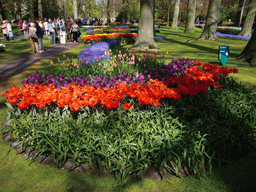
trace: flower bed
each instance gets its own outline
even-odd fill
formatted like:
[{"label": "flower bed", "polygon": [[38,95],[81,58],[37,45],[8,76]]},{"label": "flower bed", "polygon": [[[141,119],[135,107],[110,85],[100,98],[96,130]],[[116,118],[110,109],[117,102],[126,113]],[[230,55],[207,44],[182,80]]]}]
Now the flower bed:
[{"label": "flower bed", "polygon": [[[225,77],[230,73],[237,73],[238,69],[232,69],[204,63],[183,58],[174,59],[167,65],[158,63],[155,59],[161,58],[156,51],[146,51],[142,58],[134,53],[130,52],[123,54],[120,50],[115,57],[111,55],[111,50],[107,50],[109,43],[94,44],[90,50],[94,57],[100,49],[107,54],[112,59],[101,61],[95,61],[95,65],[73,64],[69,66],[59,61],[58,67],[51,61],[53,69],[49,76],[46,72],[37,72],[23,81],[23,88],[14,86],[2,96],[7,97],[8,115],[11,124],[4,129],[13,133],[13,138],[25,146],[36,148],[39,155],[53,153],[54,162],[58,168],[62,167],[69,158],[74,158],[74,166],[94,162],[93,166],[105,167],[115,178],[121,184],[125,183],[129,174],[143,172],[148,164],[153,166],[158,170],[163,168],[180,176],[178,169],[181,164],[185,166],[194,173],[199,173],[198,164],[211,166],[211,160],[216,149],[210,144],[219,142],[223,136],[215,126],[211,130],[206,126],[201,127],[193,123],[194,119],[190,116],[192,122],[184,123],[173,117],[173,113],[180,117],[190,115],[186,112],[176,113],[189,107],[187,103],[191,102],[196,106],[205,100],[207,104],[213,105],[209,98],[208,104],[206,95],[216,91],[216,95],[210,97],[214,98],[220,94],[217,90],[229,85],[233,87],[233,83],[225,83]],[[232,128],[228,129],[225,138],[235,140],[241,135],[235,131],[236,126],[229,122]],[[217,107],[211,107],[207,116]],[[108,72],[103,66],[112,67]],[[232,129],[237,135],[230,135]],[[223,141],[225,145],[233,144]],[[174,105],[178,105],[174,111]],[[209,123],[211,127],[215,123]],[[67,62],[72,62],[70,58]],[[7,139],[11,139],[10,134]]]},{"label": "flower bed", "polygon": [[[79,86],[71,83],[65,89],[63,86],[61,91],[55,88],[54,84],[46,85],[41,84],[39,85],[36,84],[32,86],[23,82],[23,88],[18,88],[17,86],[13,86],[10,91],[2,95],[7,98],[7,102],[13,105],[17,104],[18,108],[22,110],[27,109],[30,105],[35,105],[40,108],[44,108],[48,104],[55,103],[62,108],[66,105],[68,105],[72,111],[80,111],[80,107],[84,107],[88,106],[93,107],[98,103],[104,106],[108,109],[119,107],[122,99],[126,96],[128,96],[133,99],[138,99],[139,104],[156,106],[160,105],[159,100],[163,98],[173,98],[177,100],[181,99],[181,94],[194,96],[200,92],[207,93],[207,87],[212,86],[216,88],[221,87],[218,82],[214,82],[213,77],[220,79],[220,76],[215,73],[221,73],[225,76],[231,72],[237,72],[237,69],[217,68],[218,65],[213,66],[205,63],[202,68],[209,73],[203,72],[195,67],[190,68],[187,73],[182,74],[178,77],[169,77],[162,81],[150,79],[149,83],[140,82],[140,84],[132,83],[128,86],[127,81],[121,83],[117,82],[115,88],[103,88],[97,87],[97,89],[91,87],[85,83]],[[131,103],[124,103],[123,108],[128,110],[132,107]],[[178,83],[178,88],[168,88],[166,87]],[[145,79],[141,73],[137,81]],[[195,65],[199,65],[197,61]],[[93,80],[97,81],[97,78]],[[168,66],[165,67],[167,70]]]},{"label": "flower bed", "polygon": [[113,29],[129,29],[129,26],[114,26]]},{"label": "flower bed", "polygon": [[125,38],[137,37],[137,34],[135,33],[125,34],[114,33],[110,34],[103,34],[89,35],[82,37],[85,43],[86,42],[90,40],[91,41],[96,41],[102,38],[114,38],[127,37]]},{"label": "flower bed", "polygon": [[216,32],[216,35],[220,37],[236,38],[241,39],[250,40],[251,37],[238,35],[225,34],[218,32]]},{"label": "flower bed", "polygon": [[119,40],[113,40],[111,41],[103,42],[92,45],[86,48],[79,53],[79,59],[80,59],[82,64],[84,64],[88,65],[93,64],[98,61],[102,61],[102,59],[111,59],[110,57],[106,55],[103,58],[104,52],[105,52],[112,46],[119,43]]}]

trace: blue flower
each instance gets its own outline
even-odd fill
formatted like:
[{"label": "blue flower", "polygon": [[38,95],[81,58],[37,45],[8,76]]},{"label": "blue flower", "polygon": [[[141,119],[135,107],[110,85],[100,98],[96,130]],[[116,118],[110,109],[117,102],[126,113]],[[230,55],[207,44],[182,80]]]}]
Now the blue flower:
[{"label": "blue flower", "polygon": [[237,35],[227,34],[219,33],[221,32],[216,32],[216,35],[220,37],[226,37],[235,38],[248,39],[248,40],[252,37]]}]

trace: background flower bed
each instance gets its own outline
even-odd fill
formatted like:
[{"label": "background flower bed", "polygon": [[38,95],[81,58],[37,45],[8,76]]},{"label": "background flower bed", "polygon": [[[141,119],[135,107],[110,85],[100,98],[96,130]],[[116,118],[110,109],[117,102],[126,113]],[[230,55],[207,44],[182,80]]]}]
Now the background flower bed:
[{"label": "background flower bed", "polygon": [[251,37],[238,35],[225,34],[218,32],[216,32],[216,35],[220,37],[229,38],[236,38],[244,40],[250,40]]}]

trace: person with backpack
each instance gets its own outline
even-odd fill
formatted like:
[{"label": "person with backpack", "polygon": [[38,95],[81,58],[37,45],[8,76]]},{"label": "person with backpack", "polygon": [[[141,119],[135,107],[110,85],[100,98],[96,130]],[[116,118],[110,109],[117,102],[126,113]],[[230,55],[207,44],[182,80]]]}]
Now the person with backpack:
[{"label": "person with backpack", "polygon": [[39,53],[40,53],[44,52],[43,45],[43,41],[44,29],[42,29],[42,27],[38,24],[40,23],[36,22],[35,26],[37,30],[36,33],[37,33],[39,48]]},{"label": "person with backpack", "polygon": [[60,21],[59,27],[60,39],[60,43],[62,44],[66,44],[66,28],[63,22],[64,21]]},{"label": "person with backpack", "polygon": [[77,39],[79,35],[80,30],[76,20],[74,20],[74,22],[71,28],[71,31],[73,35],[73,39],[74,41],[72,42],[76,43],[77,41]]},{"label": "person with backpack", "polygon": [[38,41],[37,32],[36,34],[37,30],[35,26],[35,23],[31,22],[30,25],[29,29],[28,30],[29,32],[28,37],[30,38],[32,50],[32,53],[38,54],[39,52],[39,48]]}]

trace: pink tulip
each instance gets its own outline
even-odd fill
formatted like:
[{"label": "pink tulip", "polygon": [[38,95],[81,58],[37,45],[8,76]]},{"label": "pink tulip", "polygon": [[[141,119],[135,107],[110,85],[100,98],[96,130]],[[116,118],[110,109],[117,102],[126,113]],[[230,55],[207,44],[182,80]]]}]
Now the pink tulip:
[{"label": "pink tulip", "polygon": [[114,67],[117,67],[117,64],[114,64]]}]

